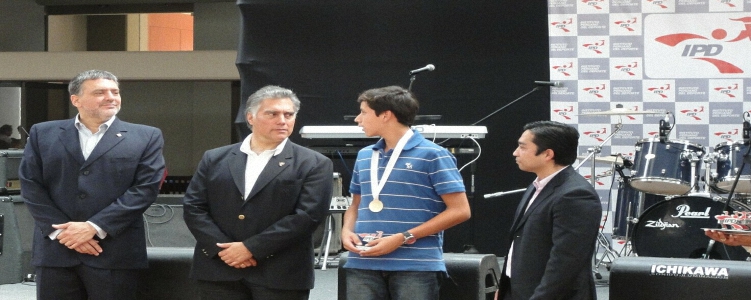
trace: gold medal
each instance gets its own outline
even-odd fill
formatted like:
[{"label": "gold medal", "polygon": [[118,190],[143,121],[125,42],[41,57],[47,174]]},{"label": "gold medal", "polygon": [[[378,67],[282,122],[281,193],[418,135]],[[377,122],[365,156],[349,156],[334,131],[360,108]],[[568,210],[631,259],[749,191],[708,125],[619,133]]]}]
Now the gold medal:
[{"label": "gold medal", "polygon": [[383,202],[377,199],[373,199],[369,204],[369,210],[373,212],[380,212],[383,208]]}]

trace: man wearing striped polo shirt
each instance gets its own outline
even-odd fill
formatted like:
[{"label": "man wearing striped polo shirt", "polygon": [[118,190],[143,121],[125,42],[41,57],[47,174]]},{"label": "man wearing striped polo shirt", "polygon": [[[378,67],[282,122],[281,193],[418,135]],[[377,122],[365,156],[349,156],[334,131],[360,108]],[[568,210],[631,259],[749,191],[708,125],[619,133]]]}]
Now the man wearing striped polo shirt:
[{"label": "man wearing striped polo shirt", "polygon": [[428,140],[410,128],[420,105],[410,92],[396,85],[364,91],[358,98],[360,113],[355,120],[367,136],[381,136],[378,142],[359,151],[355,164],[350,186],[353,202],[344,216],[341,238],[344,248],[351,252],[345,266],[347,299],[439,299],[440,280],[446,272],[442,251],[444,230],[469,219],[470,210],[463,180],[456,167],[456,158],[444,148]]}]

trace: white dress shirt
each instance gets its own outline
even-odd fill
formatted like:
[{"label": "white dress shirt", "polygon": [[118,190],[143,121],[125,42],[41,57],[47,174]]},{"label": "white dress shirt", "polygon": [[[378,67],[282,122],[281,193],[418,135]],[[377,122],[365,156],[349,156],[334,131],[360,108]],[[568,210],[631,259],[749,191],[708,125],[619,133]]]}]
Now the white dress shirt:
[{"label": "white dress shirt", "polygon": [[240,151],[247,154],[245,173],[245,183],[243,197],[246,201],[260,174],[267,164],[271,157],[275,156],[281,153],[288,139],[284,139],[275,149],[266,150],[259,154],[258,154],[251,150],[250,146],[250,142],[252,138],[252,134],[244,139],[240,147]]}]

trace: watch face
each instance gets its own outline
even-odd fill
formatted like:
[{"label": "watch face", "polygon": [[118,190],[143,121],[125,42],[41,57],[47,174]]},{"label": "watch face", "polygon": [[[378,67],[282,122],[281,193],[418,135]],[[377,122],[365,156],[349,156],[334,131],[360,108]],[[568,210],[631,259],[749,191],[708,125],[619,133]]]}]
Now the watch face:
[{"label": "watch face", "polygon": [[403,233],[404,237],[404,241],[403,244],[413,244],[416,242],[416,238],[410,233],[409,232],[405,232]]}]

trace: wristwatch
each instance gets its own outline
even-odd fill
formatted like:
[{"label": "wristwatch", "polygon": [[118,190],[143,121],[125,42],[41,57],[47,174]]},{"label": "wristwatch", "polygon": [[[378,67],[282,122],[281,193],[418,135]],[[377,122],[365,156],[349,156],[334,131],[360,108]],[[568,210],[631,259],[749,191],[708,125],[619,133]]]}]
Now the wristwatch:
[{"label": "wristwatch", "polygon": [[402,233],[404,237],[404,239],[403,244],[410,245],[415,243],[416,241],[416,240],[415,236],[408,231],[406,231]]}]

